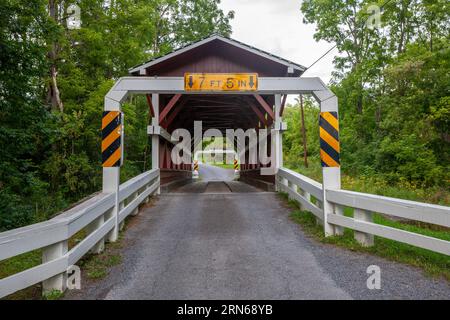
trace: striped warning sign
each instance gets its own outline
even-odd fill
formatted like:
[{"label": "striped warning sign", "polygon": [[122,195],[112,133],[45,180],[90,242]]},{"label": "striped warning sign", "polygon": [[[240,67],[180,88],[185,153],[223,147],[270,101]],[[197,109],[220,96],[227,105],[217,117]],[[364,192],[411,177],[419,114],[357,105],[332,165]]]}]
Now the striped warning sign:
[{"label": "striped warning sign", "polygon": [[338,121],[337,112],[321,112],[319,121],[320,133],[320,153],[321,157],[322,167],[340,167],[340,153],[339,132],[339,128]]},{"label": "striped warning sign", "polygon": [[237,159],[234,159],[234,170],[238,170],[239,168]]},{"label": "striped warning sign", "polygon": [[122,146],[121,148],[122,140],[122,115],[120,111],[104,111],[102,119],[102,166],[105,167],[120,167],[122,164]]},{"label": "striped warning sign", "polygon": [[199,167],[198,164],[198,160],[194,160],[194,171],[198,171]]}]

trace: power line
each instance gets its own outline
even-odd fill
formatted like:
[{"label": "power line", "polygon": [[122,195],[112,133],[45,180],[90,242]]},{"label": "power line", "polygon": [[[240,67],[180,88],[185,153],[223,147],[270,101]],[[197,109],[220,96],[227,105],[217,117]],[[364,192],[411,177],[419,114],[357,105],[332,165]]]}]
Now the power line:
[{"label": "power line", "polygon": [[[333,50],[337,47],[337,44],[334,45],[321,56],[316,60],[308,67],[303,71],[305,72],[311,68],[313,66],[327,55]],[[387,0],[384,4],[380,6],[380,11],[388,4],[393,0]],[[367,23],[370,18],[369,16],[365,21],[364,24],[368,24]]]},{"label": "power line", "polygon": [[313,62],[310,66],[305,69],[306,72],[308,70],[313,66],[323,58],[334,49],[337,47],[337,44],[336,44],[327,51],[319,58]]}]

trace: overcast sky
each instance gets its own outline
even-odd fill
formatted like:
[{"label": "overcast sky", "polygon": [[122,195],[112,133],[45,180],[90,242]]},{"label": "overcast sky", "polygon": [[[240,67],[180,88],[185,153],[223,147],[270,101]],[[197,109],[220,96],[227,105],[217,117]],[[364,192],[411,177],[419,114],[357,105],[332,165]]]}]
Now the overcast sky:
[{"label": "overcast sky", "polygon": [[[307,25],[302,23],[302,15],[300,9],[302,0],[221,0],[220,7],[226,12],[231,10],[235,11],[235,17],[231,22],[233,32],[231,37],[235,39],[292,61],[307,67],[334,45],[324,41],[316,42],[313,37],[315,26],[310,24]],[[335,49],[319,62],[305,73],[304,76],[316,76],[321,77],[324,82],[328,83],[331,77],[331,73],[333,69],[332,61],[335,54],[337,54],[337,50]]]}]

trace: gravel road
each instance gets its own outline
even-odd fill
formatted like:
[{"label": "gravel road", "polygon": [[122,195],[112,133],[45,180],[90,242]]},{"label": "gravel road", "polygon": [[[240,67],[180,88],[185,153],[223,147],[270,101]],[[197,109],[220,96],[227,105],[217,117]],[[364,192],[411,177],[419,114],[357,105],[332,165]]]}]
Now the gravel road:
[{"label": "gravel road", "polygon": [[[99,281],[84,283],[82,291],[73,291],[66,295],[66,299],[450,299],[450,285],[442,279],[432,279],[424,276],[420,270],[380,258],[319,243],[307,237],[298,225],[289,220],[289,210],[276,193],[260,192],[254,188],[238,182],[232,182],[232,174],[203,165],[203,173],[210,172],[199,181],[181,188],[173,193],[160,195],[153,205],[144,209],[134,218],[126,232],[122,251],[123,263],[113,268],[107,277]],[[381,290],[368,290],[366,283],[368,277],[366,270],[371,264],[381,267]]]}]

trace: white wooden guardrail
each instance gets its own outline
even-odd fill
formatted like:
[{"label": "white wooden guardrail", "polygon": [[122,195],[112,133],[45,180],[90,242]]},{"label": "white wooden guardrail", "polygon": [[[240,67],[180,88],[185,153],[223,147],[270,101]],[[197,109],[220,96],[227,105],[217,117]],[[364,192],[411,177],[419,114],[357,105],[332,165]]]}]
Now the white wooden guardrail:
[{"label": "white wooden guardrail", "polygon": [[[355,230],[355,239],[363,245],[368,246],[373,245],[373,239],[374,235],[408,244],[443,254],[450,255],[450,242],[416,233],[378,224],[372,222],[372,213],[378,213],[436,225],[450,228],[450,207],[423,203],[375,195],[343,190],[325,190],[327,200],[333,204],[335,213],[327,215],[327,222],[339,228],[349,228]],[[299,203],[302,209],[311,212],[322,222],[324,213],[322,207],[323,195],[322,184],[286,168],[280,168],[277,174],[276,182],[278,190],[288,193],[289,197]],[[354,208],[354,218],[344,216],[344,207]],[[312,195],[316,199],[314,204],[311,200]]]},{"label": "white wooden guardrail", "polygon": [[[90,251],[98,253],[103,250],[104,241],[110,237],[115,224],[115,218],[112,214],[115,203],[115,198],[114,194],[101,193],[57,216],[47,221],[0,233],[0,261],[42,248],[42,263],[36,266],[0,280],[0,298],[43,281],[43,292],[55,289],[65,290],[67,270],[86,254]],[[122,227],[125,218],[130,215],[136,215],[140,204],[148,201],[149,197],[158,190],[160,181],[158,168],[144,173],[129,180],[120,186],[119,199],[119,220]],[[68,249],[68,240],[82,229],[86,230],[87,236],[72,247]]]}]

